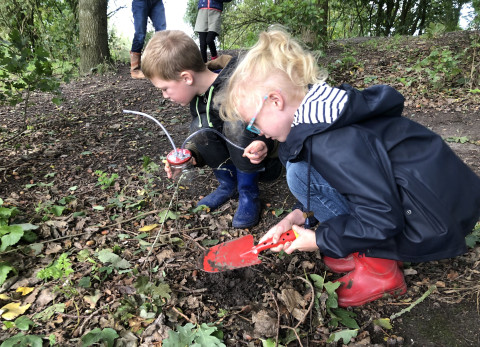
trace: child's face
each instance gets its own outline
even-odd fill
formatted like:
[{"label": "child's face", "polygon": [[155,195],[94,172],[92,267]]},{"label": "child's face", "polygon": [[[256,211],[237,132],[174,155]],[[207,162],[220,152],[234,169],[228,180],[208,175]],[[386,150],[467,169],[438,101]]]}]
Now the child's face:
[{"label": "child's face", "polygon": [[242,104],[239,108],[242,118],[248,125],[246,129],[253,132],[278,141],[283,142],[285,141],[291,129],[291,126],[293,119],[290,115],[283,110],[278,108],[278,104],[274,101],[267,97],[264,97],[261,105],[259,106]]},{"label": "child's face", "polygon": [[193,98],[194,98],[196,94],[188,80],[183,78],[179,80],[164,80],[158,77],[154,77],[150,79],[154,86],[162,91],[163,97],[181,105],[184,106],[188,105]]}]

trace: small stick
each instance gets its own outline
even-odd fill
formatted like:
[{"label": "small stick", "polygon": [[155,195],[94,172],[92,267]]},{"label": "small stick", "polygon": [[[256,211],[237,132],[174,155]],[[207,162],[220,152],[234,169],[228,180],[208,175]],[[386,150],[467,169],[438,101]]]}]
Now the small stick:
[{"label": "small stick", "polygon": [[408,307],[404,309],[397,313],[390,316],[390,320],[392,321],[407,312],[410,312],[413,308],[414,307],[421,302],[423,302],[433,291],[437,289],[436,285],[431,285],[425,293],[418,299],[414,302]]}]

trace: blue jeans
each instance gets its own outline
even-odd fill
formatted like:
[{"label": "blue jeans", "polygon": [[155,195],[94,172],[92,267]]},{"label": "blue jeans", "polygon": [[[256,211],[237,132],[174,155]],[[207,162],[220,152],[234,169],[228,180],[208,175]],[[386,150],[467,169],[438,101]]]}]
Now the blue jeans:
[{"label": "blue jeans", "polygon": [[[349,209],[346,198],[339,193],[311,166],[310,173],[310,211],[314,212],[314,216],[319,222],[324,222],[336,216],[349,213]],[[287,172],[286,176],[288,185],[291,192],[302,205],[307,209],[308,179],[308,163],[303,161],[301,162],[287,162],[286,168]]]},{"label": "blue jeans", "polygon": [[150,18],[156,31],[166,30],[166,21],[164,5],[162,0],[132,0],[132,11],[134,22],[134,26],[135,32],[131,50],[132,52],[141,53],[144,43],[146,35],[148,17]]}]

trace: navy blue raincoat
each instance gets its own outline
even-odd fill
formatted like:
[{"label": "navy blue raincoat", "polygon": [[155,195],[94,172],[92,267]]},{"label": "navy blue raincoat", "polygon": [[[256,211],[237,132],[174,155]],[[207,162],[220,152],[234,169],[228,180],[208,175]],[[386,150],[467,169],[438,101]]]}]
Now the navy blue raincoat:
[{"label": "navy blue raincoat", "polygon": [[389,86],[379,85],[359,91],[346,84],[339,87],[348,93],[348,101],[335,123],[301,124],[293,127],[285,142],[280,147],[281,162],[305,160],[348,200],[350,214],[338,216],[320,224],[316,231],[316,242],[321,252],[331,257],[343,257],[358,251],[372,257],[419,262],[455,257],[466,252],[465,236],[471,232],[480,215],[480,178],[465,164],[454,153],[441,137],[420,124],[401,116],[404,100],[402,95]]}]

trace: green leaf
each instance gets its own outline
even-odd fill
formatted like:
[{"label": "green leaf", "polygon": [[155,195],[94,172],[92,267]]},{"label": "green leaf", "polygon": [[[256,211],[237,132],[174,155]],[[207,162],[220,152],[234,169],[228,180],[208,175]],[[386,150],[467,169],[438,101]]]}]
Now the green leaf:
[{"label": "green leaf", "polygon": [[194,340],[196,332],[193,329],[196,327],[191,323],[187,323],[184,327],[180,326],[177,327],[178,332],[171,330],[168,333],[168,338],[162,341],[162,346],[165,347],[191,346]]},{"label": "green leaf", "polygon": [[179,214],[169,210],[164,210],[160,212],[158,216],[160,217],[160,222],[162,223],[169,219],[175,220],[178,218]]},{"label": "green leaf", "polygon": [[0,346],[1,347],[42,347],[43,345],[42,339],[40,337],[32,335],[24,335],[23,333],[19,333],[19,334],[9,338],[3,342]]},{"label": "green leaf", "polygon": [[110,263],[114,268],[119,269],[127,269],[131,267],[131,264],[126,260],[114,253],[110,250],[106,249],[104,249],[99,252],[98,253],[98,258],[103,264]]},{"label": "green leaf", "polygon": [[20,330],[25,330],[23,331],[29,330],[30,326],[33,326],[35,323],[30,319],[26,316],[19,316],[15,321],[15,326]]},{"label": "green leaf", "polygon": [[91,285],[90,277],[88,276],[84,277],[82,277],[78,282],[78,286],[82,287],[83,288],[89,288]]},{"label": "green leaf", "polygon": [[0,262],[0,286],[3,285],[3,284],[6,280],[9,272],[13,270],[13,268],[9,263],[5,262]]},{"label": "green leaf", "polygon": [[64,209],[65,211],[65,206],[55,205],[52,208],[52,212],[55,216],[60,217],[63,213]]},{"label": "green leaf", "polygon": [[24,233],[22,228],[19,226],[14,226],[16,225],[12,226],[1,226],[0,229],[0,234],[1,234],[5,235],[1,237],[1,240],[0,251],[5,251],[7,247],[14,245],[21,239]]},{"label": "green leaf", "polygon": [[357,323],[357,322],[352,318],[357,316],[354,312],[348,311],[344,309],[338,308],[333,308],[332,311],[339,319],[340,323],[349,328],[354,329],[358,329],[360,328]]},{"label": "green leaf", "polygon": [[356,337],[358,333],[358,330],[341,330],[343,331],[336,332],[329,337],[329,340],[333,338],[333,341],[337,342],[341,339],[343,339],[343,344],[349,344],[349,343],[351,339]]},{"label": "green leaf", "polygon": [[115,330],[111,328],[105,328],[101,331],[100,328],[95,328],[81,338],[82,343],[81,347],[87,347],[97,343],[98,342],[106,342],[108,347],[113,347],[115,339],[119,337],[119,336]]},{"label": "green leaf", "polygon": [[319,290],[323,290],[324,286],[324,277],[321,276],[317,274],[310,274],[309,276],[312,280],[314,283],[314,287],[318,289]]},{"label": "green leaf", "polygon": [[203,347],[218,346],[224,347],[225,345],[218,338],[211,334],[213,334],[218,329],[215,327],[211,327],[204,323],[202,323],[198,330],[194,339],[195,343],[192,347],[195,346]]}]

